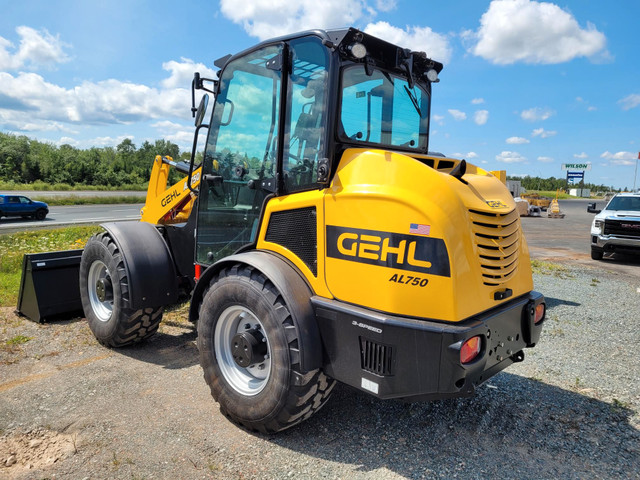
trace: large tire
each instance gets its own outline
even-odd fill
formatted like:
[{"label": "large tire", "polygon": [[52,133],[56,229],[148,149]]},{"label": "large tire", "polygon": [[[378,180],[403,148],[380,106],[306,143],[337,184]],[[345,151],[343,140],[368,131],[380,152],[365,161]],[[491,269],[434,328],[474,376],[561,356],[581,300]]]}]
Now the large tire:
[{"label": "large tire", "polygon": [[100,343],[109,347],[120,347],[135,343],[150,337],[156,332],[162,319],[163,307],[133,310],[129,306],[129,281],[123,258],[116,244],[108,233],[101,233],[90,238],[83,252],[80,267],[80,276],[79,280],[82,305],[91,330]]},{"label": "large tire", "polygon": [[[219,403],[221,412],[232,421],[250,430],[266,433],[274,433],[290,427],[308,418],[320,409],[329,398],[335,382],[319,369],[304,374],[300,372],[299,360],[301,356],[298,339],[289,309],[274,284],[259,271],[249,266],[238,264],[223,270],[213,279],[201,305],[198,323],[198,347],[205,380],[210,387],[213,398]],[[241,362],[236,361],[233,357],[241,357]]]},{"label": "large tire", "polygon": [[41,221],[45,219],[47,215],[47,211],[43,209],[40,209],[36,211],[34,216],[36,220],[37,220]]},{"label": "large tire", "polygon": [[602,260],[603,256],[603,250],[599,248],[591,247],[591,258],[594,260]]}]

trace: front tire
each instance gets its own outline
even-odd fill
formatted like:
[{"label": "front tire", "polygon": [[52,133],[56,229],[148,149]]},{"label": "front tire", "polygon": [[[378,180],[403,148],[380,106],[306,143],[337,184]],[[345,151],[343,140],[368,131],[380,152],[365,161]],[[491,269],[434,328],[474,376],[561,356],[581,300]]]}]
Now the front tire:
[{"label": "front tire", "polygon": [[129,280],[122,255],[116,244],[108,233],[101,233],[90,238],[83,252],[80,267],[80,276],[79,280],[82,305],[91,330],[98,341],[107,347],[121,347],[141,341],[155,334],[162,319],[163,307],[133,310],[129,306]]},{"label": "front tire", "polygon": [[603,256],[603,252],[604,253],[602,249],[594,247],[591,247],[591,258],[594,260],[602,260]]},{"label": "front tire", "polygon": [[35,216],[35,219],[41,221],[45,219],[47,215],[47,214],[46,210],[42,209],[38,209],[40,210],[37,210],[34,216]]},{"label": "front tire", "polygon": [[259,271],[249,266],[238,264],[222,270],[213,281],[203,299],[198,322],[198,347],[205,380],[210,387],[213,398],[219,403],[221,412],[234,422],[248,429],[265,433],[274,433],[290,427],[308,418],[320,409],[329,398],[335,382],[319,369],[303,374],[300,370],[299,360],[301,355],[298,338],[289,309],[274,284]]}]

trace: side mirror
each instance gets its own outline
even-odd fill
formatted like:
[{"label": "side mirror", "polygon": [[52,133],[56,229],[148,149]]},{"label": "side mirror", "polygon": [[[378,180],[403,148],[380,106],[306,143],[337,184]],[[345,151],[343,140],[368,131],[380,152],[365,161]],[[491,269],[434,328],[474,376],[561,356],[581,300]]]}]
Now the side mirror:
[{"label": "side mirror", "polygon": [[209,98],[208,93],[202,96],[199,106],[196,111],[195,120],[195,127],[197,128],[201,126],[208,106],[208,102]]},{"label": "side mirror", "polygon": [[587,207],[587,212],[597,214],[601,212],[601,209],[596,209],[596,204],[595,202],[593,203],[589,203]]}]

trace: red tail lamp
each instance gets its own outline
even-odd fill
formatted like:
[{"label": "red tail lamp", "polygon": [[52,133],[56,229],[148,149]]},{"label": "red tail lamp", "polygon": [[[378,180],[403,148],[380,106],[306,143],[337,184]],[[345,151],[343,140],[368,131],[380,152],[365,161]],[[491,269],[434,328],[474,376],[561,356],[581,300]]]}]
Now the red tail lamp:
[{"label": "red tail lamp", "polygon": [[541,303],[536,306],[535,313],[534,323],[536,324],[540,323],[543,319],[545,315],[545,303]]},{"label": "red tail lamp", "polygon": [[465,341],[460,350],[460,360],[462,364],[467,364],[474,360],[478,355],[480,353],[482,344],[480,336],[475,336]]}]

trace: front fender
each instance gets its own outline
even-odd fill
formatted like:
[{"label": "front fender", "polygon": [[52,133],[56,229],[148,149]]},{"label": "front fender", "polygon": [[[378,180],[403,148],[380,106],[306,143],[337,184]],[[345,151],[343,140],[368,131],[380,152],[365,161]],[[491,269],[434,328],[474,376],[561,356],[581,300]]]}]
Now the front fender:
[{"label": "front fender", "polygon": [[100,225],[110,234],[123,256],[129,287],[130,307],[134,309],[149,307],[157,307],[175,304],[178,298],[178,283],[176,270],[170,250],[161,234],[153,225],[143,222],[111,222]]}]

